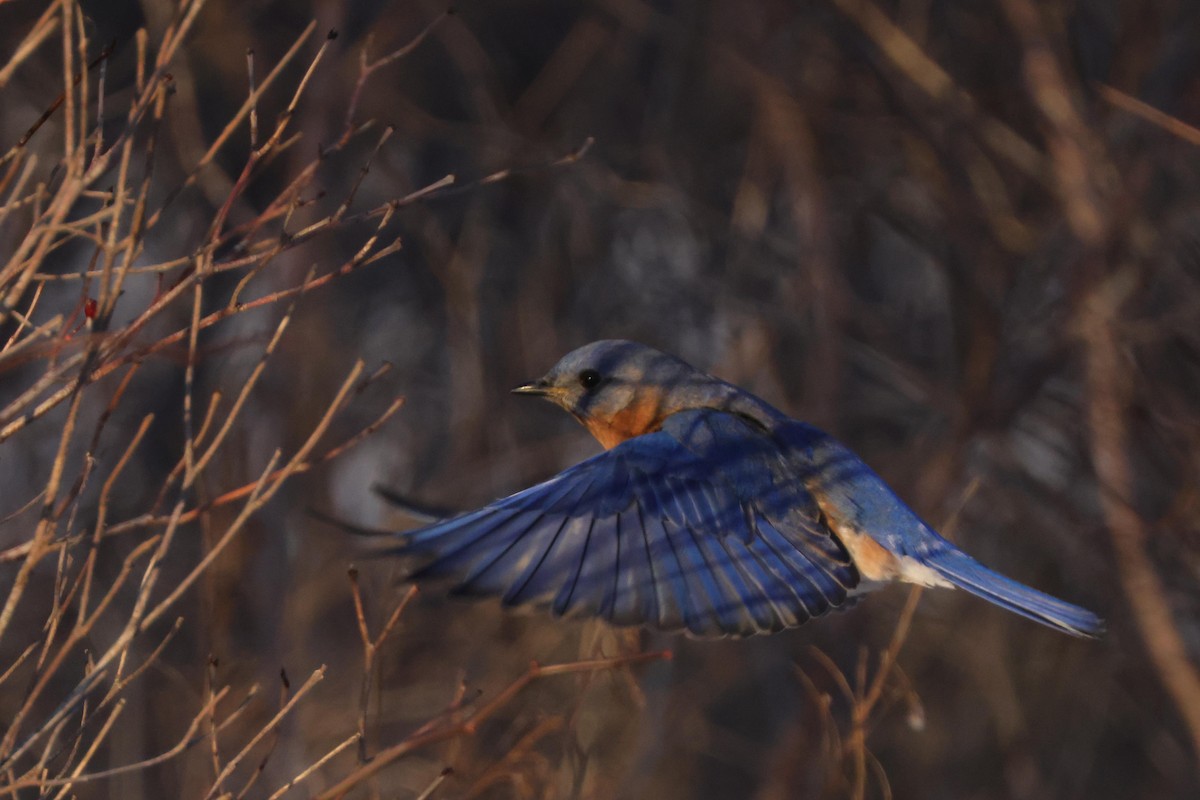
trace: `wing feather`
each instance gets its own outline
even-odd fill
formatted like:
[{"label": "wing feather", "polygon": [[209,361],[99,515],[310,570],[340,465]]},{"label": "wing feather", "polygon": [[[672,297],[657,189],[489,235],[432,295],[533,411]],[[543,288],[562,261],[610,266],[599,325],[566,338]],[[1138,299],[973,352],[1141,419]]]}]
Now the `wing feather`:
[{"label": "wing feather", "polygon": [[684,629],[694,636],[747,635],[794,626],[847,602],[847,592],[860,579],[843,546],[831,534],[802,481],[791,473],[771,435],[736,416],[715,410],[693,410],[670,416],[660,431],[628,441],[541,484],[465,515],[400,535],[403,544],[387,552],[423,556],[427,561],[412,578],[457,577],[457,593],[499,595],[504,603],[547,606],[556,614],[599,616],[617,625],[648,624],[664,630]]}]

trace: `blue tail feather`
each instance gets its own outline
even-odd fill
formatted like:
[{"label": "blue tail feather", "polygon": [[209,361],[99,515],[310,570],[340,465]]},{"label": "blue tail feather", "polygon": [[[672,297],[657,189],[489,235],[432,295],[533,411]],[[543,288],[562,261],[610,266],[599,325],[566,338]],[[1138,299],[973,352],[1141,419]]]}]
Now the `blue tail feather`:
[{"label": "blue tail feather", "polygon": [[928,565],[956,586],[1008,610],[1069,634],[1086,638],[1098,637],[1105,629],[1103,620],[1096,614],[1014,581],[987,568],[963,552],[950,547],[926,559]]}]

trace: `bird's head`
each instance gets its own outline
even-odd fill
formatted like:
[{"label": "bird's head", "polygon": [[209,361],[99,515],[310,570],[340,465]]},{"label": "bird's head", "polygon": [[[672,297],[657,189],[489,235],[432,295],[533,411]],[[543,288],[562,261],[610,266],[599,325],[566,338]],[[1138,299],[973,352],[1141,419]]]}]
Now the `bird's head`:
[{"label": "bird's head", "polygon": [[605,448],[610,448],[629,438],[658,430],[666,416],[690,408],[726,406],[733,387],[694,368],[678,358],[634,342],[622,340],[602,340],[581,347],[567,354],[541,378],[513,390],[517,394],[542,396],[569,412],[579,420]]}]

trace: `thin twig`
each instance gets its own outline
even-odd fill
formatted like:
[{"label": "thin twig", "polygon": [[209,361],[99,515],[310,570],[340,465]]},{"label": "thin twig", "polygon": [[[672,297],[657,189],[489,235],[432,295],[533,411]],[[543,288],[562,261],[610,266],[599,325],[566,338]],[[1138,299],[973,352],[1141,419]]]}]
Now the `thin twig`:
[{"label": "thin twig", "polygon": [[281,721],[310,690],[325,677],[326,668],[324,664],[312,673],[305,682],[282,708],[274,715],[228,763],[214,781],[209,793],[205,795],[205,800],[214,796],[223,780],[227,778],[254,747],[269,733],[275,730]]},{"label": "thin twig", "polygon": [[215,695],[193,718],[184,734],[175,746],[155,757],[138,762],[93,773],[83,774],[61,779],[47,779],[43,778],[25,779],[6,787],[9,791],[14,792],[21,789],[39,787],[64,786],[97,781],[135,772],[142,771],[166,762],[185,751],[189,747],[197,743],[193,736],[207,716],[210,708],[224,698],[229,690],[226,686],[222,691]]},{"label": "thin twig", "polygon": [[534,662],[527,671],[488,702],[477,707],[461,719],[423,729],[377,754],[369,763],[362,765],[333,787],[318,795],[318,800],[331,800],[342,797],[353,788],[394,761],[417,749],[461,735],[473,735],[480,724],[499,710],[531,683],[546,677],[611,669],[641,663],[672,658],[670,651],[658,651],[615,657],[544,666]]},{"label": "thin twig", "polygon": [[352,568],[349,573],[357,623],[363,648],[363,661],[362,680],[360,688],[359,709],[357,728],[359,745],[359,761],[364,764],[367,760],[366,722],[371,686],[371,679],[374,669],[375,660],[381,647],[395,627],[404,611],[418,592],[418,586],[411,585],[401,600],[396,606],[376,637],[371,637],[365,615],[358,580],[358,571]]}]

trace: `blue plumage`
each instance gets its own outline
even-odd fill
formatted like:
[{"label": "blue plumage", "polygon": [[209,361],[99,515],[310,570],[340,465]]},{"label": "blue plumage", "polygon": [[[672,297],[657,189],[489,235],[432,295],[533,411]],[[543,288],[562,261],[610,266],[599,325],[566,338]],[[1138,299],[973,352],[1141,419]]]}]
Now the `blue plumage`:
[{"label": "blue plumage", "polygon": [[879,476],[847,448],[825,433],[807,424],[794,422],[781,428],[781,435],[798,456],[805,482],[840,524],[867,532],[892,554],[913,559],[953,585],[1016,613],[1073,635],[1095,636],[1104,631],[1103,621],[1093,613],[1016,582],[982,565],[941,536],[912,512]]},{"label": "blue plumage", "polygon": [[753,396],[656,351],[628,342],[599,342],[568,354],[544,379],[519,391],[547,396],[576,415],[609,450],[545,482],[472,512],[401,535],[403,544],[389,552],[425,558],[413,578],[451,577],[458,593],[499,596],[506,605],[529,604],[550,608],[553,613],[598,616],[616,625],[645,625],[703,636],[744,635],[781,630],[849,604],[857,594],[892,580],[961,588],[1009,610],[1071,634],[1095,637],[1104,623],[1092,613],[1025,586],[983,567],[920,520],[863,461],[833,438],[810,425],[790,419]]},{"label": "blue plumage", "polygon": [[[695,636],[746,635],[793,626],[843,604],[858,578],[848,554],[820,524],[815,507],[801,483],[780,481],[775,444],[745,420],[713,410],[695,410],[673,415],[659,432],[637,438],[569,469],[555,478],[479,510],[404,535],[405,543],[393,552],[427,556],[429,562],[412,576],[415,580],[452,575],[459,580],[455,593],[499,595],[506,604],[533,603],[560,613],[598,614],[616,624],[650,624],[665,630],[684,629]],[[810,516],[796,513],[798,508],[811,508]]]},{"label": "blue plumage", "polygon": [[956,586],[1015,613],[1071,634],[1092,637],[1104,631],[1104,623],[1096,614],[1026,586],[986,568],[965,553],[950,546],[928,559],[931,566]]}]

